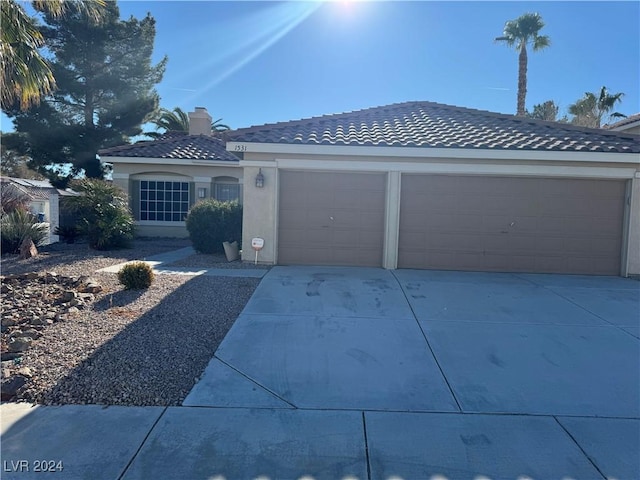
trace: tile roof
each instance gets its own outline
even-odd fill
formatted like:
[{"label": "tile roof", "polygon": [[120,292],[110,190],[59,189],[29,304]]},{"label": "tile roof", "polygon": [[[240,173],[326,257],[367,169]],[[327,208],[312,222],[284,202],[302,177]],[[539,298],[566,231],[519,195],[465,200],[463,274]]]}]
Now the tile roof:
[{"label": "tile roof", "polygon": [[554,151],[634,153],[640,152],[640,136],[600,129],[583,128],[563,123],[544,121],[423,101],[394,104],[351,112],[244,128],[226,132],[230,141],[244,142],[317,145],[379,146],[408,147]]},{"label": "tile roof", "polygon": [[170,159],[208,160],[238,162],[239,158],[226,150],[224,141],[217,137],[206,135],[189,135],[183,132],[170,132],[157,140],[138,142],[134,144],[123,145],[99,150],[100,157],[140,157]]},{"label": "tile roof", "polygon": [[48,180],[43,181],[11,177],[0,177],[0,183],[13,186],[26,195],[32,200],[48,200],[52,194],[64,194],[64,192],[52,186]]},{"label": "tile roof", "polygon": [[612,129],[640,121],[640,113],[638,113],[629,116],[619,121],[612,124],[602,126],[604,127],[602,128],[611,129]]}]

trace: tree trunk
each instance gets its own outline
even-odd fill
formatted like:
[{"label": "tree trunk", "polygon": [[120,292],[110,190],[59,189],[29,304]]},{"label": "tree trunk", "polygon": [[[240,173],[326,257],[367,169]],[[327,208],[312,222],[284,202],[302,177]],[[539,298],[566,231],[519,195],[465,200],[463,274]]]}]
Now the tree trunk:
[{"label": "tree trunk", "polygon": [[517,111],[516,115],[521,116],[525,116],[525,105],[527,89],[527,63],[528,61],[526,48],[526,44],[523,42],[520,49],[519,58],[518,87],[517,98]]}]

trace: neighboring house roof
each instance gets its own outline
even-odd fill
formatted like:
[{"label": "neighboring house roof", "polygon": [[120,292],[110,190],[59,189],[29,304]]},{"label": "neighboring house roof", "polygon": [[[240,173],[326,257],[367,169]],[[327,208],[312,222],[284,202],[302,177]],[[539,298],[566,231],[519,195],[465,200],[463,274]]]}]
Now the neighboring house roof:
[{"label": "neighboring house roof", "polygon": [[158,140],[138,142],[134,144],[125,145],[99,150],[100,157],[138,157],[172,159],[210,160],[215,161],[229,161],[238,162],[239,158],[226,150],[225,142],[219,138],[207,135],[191,135],[181,132],[170,132]]},{"label": "neighboring house roof", "polygon": [[52,194],[67,195],[70,193],[57,189],[52,186],[50,182],[46,180],[45,181],[8,177],[0,177],[0,182],[3,184],[8,184],[18,189],[26,195],[32,200],[48,200]]},{"label": "neighboring house roof", "polygon": [[609,125],[605,125],[602,127],[609,130],[622,131],[640,125],[640,113],[636,113],[638,114],[631,115],[615,123]]},{"label": "neighboring house roof", "polygon": [[289,144],[445,148],[554,151],[569,151],[631,153],[640,152],[640,136],[580,127],[558,122],[549,122],[522,117],[422,101],[414,101],[344,113],[249,127],[226,132],[229,140],[235,142]]}]

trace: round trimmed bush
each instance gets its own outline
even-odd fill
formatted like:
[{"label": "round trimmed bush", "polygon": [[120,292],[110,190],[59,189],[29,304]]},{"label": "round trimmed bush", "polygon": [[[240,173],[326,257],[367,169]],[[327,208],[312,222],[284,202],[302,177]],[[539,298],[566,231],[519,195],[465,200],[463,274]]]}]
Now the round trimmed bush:
[{"label": "round trimmed bush", "polygon": [[145,289],[149,287],[155,278],[152,267],[144,262],[139,261],[133,262],[127,264],[120,269],[118,273],[118,279],[120,283],[124,285],[126,289]]},{"label": "round trimmed bush", "polygon": [[222,202],[211,198],[200,202],[193,206],[186,219],[186,227],[195,250],[201,253],[224,253],[223,242],[241,241],[242,235],[242,207],[236,202]]}]

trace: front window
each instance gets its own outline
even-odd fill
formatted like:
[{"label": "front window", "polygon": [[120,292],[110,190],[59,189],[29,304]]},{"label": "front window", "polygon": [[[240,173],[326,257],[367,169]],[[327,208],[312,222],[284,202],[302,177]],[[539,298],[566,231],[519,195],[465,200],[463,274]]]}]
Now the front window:
[{"label": "front window", "polygon": [[184,221],[188,213],[189,207],[189,182],[157,181],[140,181],[140,220],[159,221],[169,221],[180,222]]},{"label": "front window", "polygon": [[232,202],[235,201],[239,202],[240,198],[240,184],[235,184],[215,183],[215,199],[225,202],[228,201]]}]

